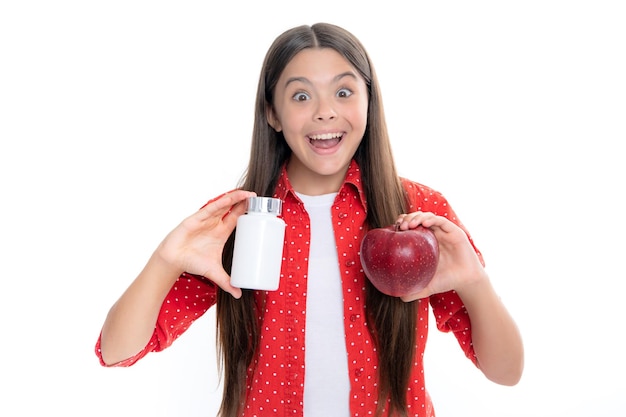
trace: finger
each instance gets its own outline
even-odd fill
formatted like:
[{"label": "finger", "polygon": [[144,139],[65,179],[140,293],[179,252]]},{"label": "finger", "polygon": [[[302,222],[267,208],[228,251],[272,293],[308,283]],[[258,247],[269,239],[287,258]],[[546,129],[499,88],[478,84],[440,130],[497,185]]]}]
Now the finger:
[{"label": "finger", "polygon": [[239,288],[230,286],[231,290],[226,290],[227,292],[233,296],[233,298],[238,299],[240,299],[242,295],[242,290]]},{"label": "finger", "polygon": [[221,218],[222,221],[228,228],[233,229],[236,225],[237,220],[240,216],[244,214],[246,210],[246,206],[245,201],[248,198],[257,195],[254,193],[248,193],[243,200],[239,200],[233,205],[230,208]]},{"label": "finger", "polygon": [[241,191],[245,193],[252,193],[253,195],[257,195],[253,192],[247,191],[239,189],[234,189],[232,190],[221,194],[209,200],[202,208],[220,199],[225,196]]},{"label": "finger", "polygon": [[241,190],[235,190],[228,193],[224,196],[226,199],[230,201],[230,205],[232,206],[242,202],[248,199],[248,198],[256,196],[256,193],[251,191]]},{"label": "finger", "polygon": [[445,219],[442,217],[438,216],[431,212],[417,212],[414,216],[406,217],[405,221],[407,228],[412,229],[422,226],[426,228],[431,228],[441,226]]},{"label": "finger", "polygon": [[[200,209],[204,219],[214,217],[222,217],[227,214],[234,206],[248,198],[257,195],[253,192],[240,190],[236,190],[224,194],[208,203]],[[240,210],[244,210],[243,206]]]},{"label": "finger", "polygon": [[399,217],[396,224],[399,230],[406,230],[415,228],[422,224],[431,213],[422,212],[415,212],[408,214],[404,214]]},{"label": "finger", "polygon": [[232,286],[230,283],[230,276],[223,270],[220,272],[216,272],[212,274],[206,276],[223,290],[231,294],[234,298],[239,299],[242,295],[242,291],[240,288]]},{"label": "finger", "polygon": [[426,289],[423,290],[417,293],[406,295],[400,297],[402,301],[407,302],[415,301],[416,300],[429,297],[431,294],[429,293],[431,292]]}]

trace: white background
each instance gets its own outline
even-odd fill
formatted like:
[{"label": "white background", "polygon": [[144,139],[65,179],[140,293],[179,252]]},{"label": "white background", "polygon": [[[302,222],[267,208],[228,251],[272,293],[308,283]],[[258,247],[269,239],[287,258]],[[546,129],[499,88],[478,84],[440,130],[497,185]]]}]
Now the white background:
[{"label": "white background", "polygon": [[415,2],[319,1],[302,4],[290,1],[224,2],[119,1],[4,1],[0,6],[0,272],[0,359],[0,416],[214,416],[221,393],[216,372],[214,311],[207,314],[167,351],[149,356],[130,369],[104,369],[92,350],[108,308],[134,278],[164,234],[210,198],[235,186],[247,161],[256,83],[263,56],[274,37],[291,26],[326,21],[347,27],[363,41],[377,67],[397,162],[401,174],[444,192],[484,254],[493,283],[519,323],[526,345],[526,369],[522,380],[515,388],[491,384],[465,359],[451,336],[433,332],[426,351],[427,383],[439,417],[626,416],[626,366],[623,354],[624,310],[621,304],[625,269],[624,142],[626,138],[626,14],[621,1],[465,1]]}]

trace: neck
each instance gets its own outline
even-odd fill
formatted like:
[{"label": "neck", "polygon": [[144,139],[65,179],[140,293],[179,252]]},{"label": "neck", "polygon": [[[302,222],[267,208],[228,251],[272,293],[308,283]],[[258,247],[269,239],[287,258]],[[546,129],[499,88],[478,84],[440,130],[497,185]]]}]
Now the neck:
[{"label": "neck", "polygon": [[326,175],[307,170],[303,170],[296,166],[290,161],[287,166],[287,172],[289,181],[296,192],[307,195],[312,196],[334,193],[338,192],[345,179],[348,168],[347,166],[334,173]]}]

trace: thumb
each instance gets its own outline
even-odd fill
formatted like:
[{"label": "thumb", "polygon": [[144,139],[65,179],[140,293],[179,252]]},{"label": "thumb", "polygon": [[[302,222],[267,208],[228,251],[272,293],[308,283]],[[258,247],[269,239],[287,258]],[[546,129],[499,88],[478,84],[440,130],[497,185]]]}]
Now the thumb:
[{"label": "thumb", "polygon": [[402,301],[407,302],[409,302],[424,298],[428,298],[432,294],[428,287],[416,293],[405,295],[400,297]]},{"label": "thumb", "polygon": [[240,288],[232,286],[230,282],[230,277],[222,267],[220,270],[213,271],[209,274],[203,275],[209,279],[227,293],[231,294],[234,298],[239,299],[242,295],[242,291]]}]

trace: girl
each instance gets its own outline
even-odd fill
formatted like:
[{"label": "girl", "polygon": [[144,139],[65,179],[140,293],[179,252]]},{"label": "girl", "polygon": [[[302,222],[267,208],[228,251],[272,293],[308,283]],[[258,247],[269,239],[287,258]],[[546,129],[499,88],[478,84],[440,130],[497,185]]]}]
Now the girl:
[{"label": "girl", "polygon": [[[258,86],[250,162],[238,188],[212,200],[169,233],[154,252],[145,267],[109,311],[95,349],[103,366],[130,366],[150,352],[164,350],[210,307],[216,305],[219,352],[223,373],[224,390],[220,413],[221,417],[278,415],[315,416],[435,416],[423,376],[423,358],[431,306],[440,331],[453,332],[464,353],[492,381],[510,386],[519,382],[523,367],[523,346],[518,329],[491,285],[480,254],[444,196],[429,187],[398,177],[392,155],[376,73],[364,48],[354,36],[338,26],[323,23],[289,29],[275,40],[265,57]],[[403,231],[421,225],[434,231],[441,251],[436,275],[425,290],[398,298],[379,293],[365,277],[359,261],[359,246],[366,230],[397,223]],[[242,290],[229,284],[236,219],[244,212],[242,201],[253,195],[269,195],[283,200],[283,218],[287,225],[279,290],[275,291]]]}]

